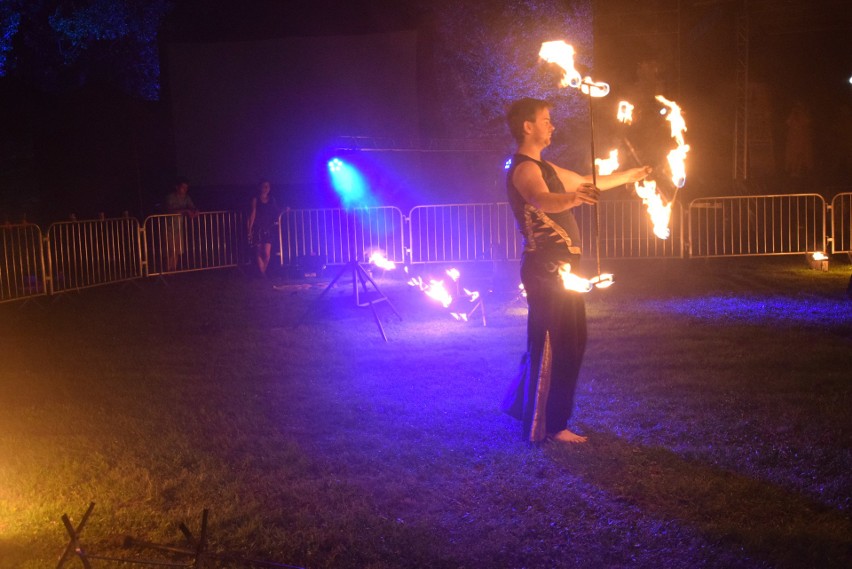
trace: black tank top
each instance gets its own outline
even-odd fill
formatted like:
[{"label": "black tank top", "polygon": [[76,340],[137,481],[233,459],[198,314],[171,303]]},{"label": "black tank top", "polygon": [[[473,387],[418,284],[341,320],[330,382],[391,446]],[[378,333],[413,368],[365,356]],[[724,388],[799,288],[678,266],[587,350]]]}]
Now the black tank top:
[{"label": "black tank top", "polygon": [[524,251],[544,253],[555,258],[580,255],[581,251],[580,231],[571,209],[556,213],[545,213],[526,202],[513,183],[513,174],[518,165],[527,161],[535,162],[541,170],[546,185],[551,193],[567,193],[554,168],[546,162],[537,160],[522,154],[515,154],[512,158],[512,163],[507,175],[507,188],[508,200],[520,231],[524,239]]}]

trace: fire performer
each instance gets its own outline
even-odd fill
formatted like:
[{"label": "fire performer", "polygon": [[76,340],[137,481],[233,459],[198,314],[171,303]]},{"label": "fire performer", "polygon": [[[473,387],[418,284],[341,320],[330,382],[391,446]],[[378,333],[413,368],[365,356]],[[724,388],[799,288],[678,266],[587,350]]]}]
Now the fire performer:
[{"label": "fire performer", "polygon": [[533,442],[551,440],[573,443],[585,442],[586,438],[567,429],[573,408],[575,390],[586,343],[586,320],[583,294],[566,290],[558,271],[566,262],[576,268],[581,254],[579,229],[571,209],[586,204],[596,204],[601,191],[644,179],[652,170],[648,167],[640,167],[597,177],[597,188],[592,183],[592,178],[560,167],[542,159],[541,153],[550,143],[555,128],[550,120],[550,104],[542,100],[524,98],[512,103],[507,115],[508,126],[518,145],[507,176],[508,199],[525,243],[520,273],[529,305],[526,349],[518,376],[512,384],[503,405],[503,411],[522,421],[524,439]]}]

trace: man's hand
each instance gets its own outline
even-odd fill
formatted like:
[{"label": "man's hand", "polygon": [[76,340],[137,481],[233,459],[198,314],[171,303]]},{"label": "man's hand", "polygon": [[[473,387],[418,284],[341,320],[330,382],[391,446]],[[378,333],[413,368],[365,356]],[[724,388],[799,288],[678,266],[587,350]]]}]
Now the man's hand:
[{"label": "man's hand", "polygon": [[574,198],[578,205],[585,204],[593,205],[599,202],[600,190],[590,183],[583,183],[578,186],[574,192]]},{"label": "man's hand", "polygon": [[624,173],[628,176],[628,183],[632,183],[643,179],[652,173],[653,169],[649,166],[643,166],[628,170]]}]

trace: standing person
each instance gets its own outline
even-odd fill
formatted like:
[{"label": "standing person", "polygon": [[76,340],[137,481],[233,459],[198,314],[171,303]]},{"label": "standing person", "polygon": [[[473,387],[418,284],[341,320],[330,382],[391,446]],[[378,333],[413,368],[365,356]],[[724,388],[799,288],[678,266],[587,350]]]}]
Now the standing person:
[{"label": "standing person", "polygon": [[280,211],[274,199],[271,195],[271,185],[269,181],[265,180],[258,185],[256,194],[251,201],[251,210],[247,221],[249,242],[254,246],[257,266],[261,276],[265,278],[270,260],[273,238],[277,234],[276,225]]},{"label": "standing person", "polygon": [[166,271],[171,272],[177,271],[178,260],[184,251],[186,239],[184,217],[187,216],[193,218],[197,215],[198,211],[192,199],[189,195],[189,181],[182,177],[176,179],[173,191],[167,195],[165,207],[167,213],[172,215],[171,219],[166,219],[166,252],[167,258]]},{"label": "standing person", "polygon": [[586,438],[567,429],[573,408],[575,390],[586,343],[586,320],[583,294],[564,289],[558,270],[565,262],[576,268],[581,253],[579,228],[571,210],[581,205],[597,203],[600,189],[609,189],[642,179],[650,173],[650,168],[642,167],[597,177],[599,189],[592,185],[590,176],[584,176],[542,160],[541,153],[550,143],[555,128],[550,120],[550,103],[526,97],[513,103],[507,114],[507,122],[518,146],[507,175],[508,200],[525,243],[520,271],[528,302],[527,346],[518,376],[512,384],[503,404],[503,410],[522,422],[524,439],[533,442],[541,442],[547,439],[572,443],[586,442]]}]

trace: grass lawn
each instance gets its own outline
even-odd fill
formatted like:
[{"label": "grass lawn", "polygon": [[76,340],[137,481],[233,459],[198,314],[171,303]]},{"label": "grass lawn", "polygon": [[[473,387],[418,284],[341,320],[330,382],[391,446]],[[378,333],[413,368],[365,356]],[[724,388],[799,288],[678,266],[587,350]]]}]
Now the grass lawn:
[{"label": "grass lawn", "polygon": [[[852,302],[845,294],[851,267],[838,257],[829,272],[810,271],[799,257],[787,258],[603,262],[616,276],[615,287],[587,295],[590,338],[572,428],[590,437],[587,444],[532,446],[520,440],[520,425],[499,411],[499,404],[519,361],[525,340],[525,305],[516,290],[516,266],[463,270],[463,285],[482,291],[488,321],[459,322],[393,272],[375,277],[403,319],[383,303],[376,306],[390,341],[383,342],[369,309],[356,307],[348,282],[317,300],[327,281],[257,280],[236,271],[197,273],[72,293],[39,302],[0,304],[0,569],[54,568],[68,541],[62,514],[77,524],[91,501],[96,504],[80,536],[88,553],[108,557],[193,561],[148,548],[124,546],[124,537],[186,549],[181,522],[198,537],[203,510],[209,510],[209,550],[307,568],[612,568],[848,568],[852,561]],[[112,561],[92,560],[93,568],[120,566]],[[65,567],[83,567],[74,558]]]}]

